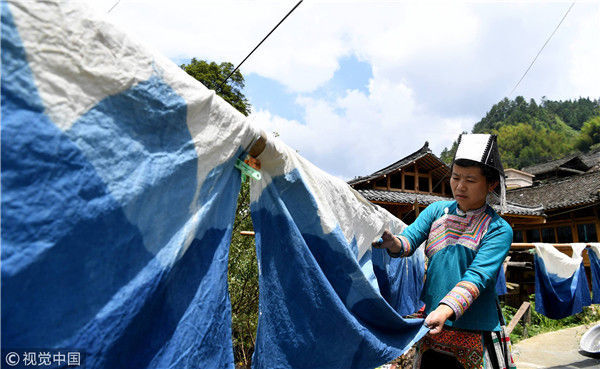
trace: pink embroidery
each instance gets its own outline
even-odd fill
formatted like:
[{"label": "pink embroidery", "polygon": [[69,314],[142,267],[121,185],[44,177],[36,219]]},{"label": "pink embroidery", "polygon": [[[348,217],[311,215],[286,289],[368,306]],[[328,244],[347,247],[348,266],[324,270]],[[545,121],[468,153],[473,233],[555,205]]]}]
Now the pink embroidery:
[{"label": "pink embroidery", "polygon": [[491,218],[484,210],[464,217],[457,215],[445,215],[433,222],[425,249],[426,254],[429,258],[442,249],[448,246],[458,244],[471,249],[477,251],[480,243],[488,228]]}]

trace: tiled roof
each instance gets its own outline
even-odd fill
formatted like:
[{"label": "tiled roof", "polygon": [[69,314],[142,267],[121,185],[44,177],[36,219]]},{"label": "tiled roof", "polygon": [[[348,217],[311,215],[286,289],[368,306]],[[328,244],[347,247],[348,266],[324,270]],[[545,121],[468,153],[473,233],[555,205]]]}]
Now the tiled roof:
[{"label": "tiled roof", "polygon": [[543,163],[522,168],[525,172],[537,175],[557,170],[562,167],[565,168],[575,166],[584,171],[593,170],[600,170],[600,147],[587,153],[575,153],[559,159]]},{"label": "tiled roof", "polygon": [[543,206],[544,210],[548,210],[579,205],[588,204],[600,201],[600,171],[595,171],[584,174],[575,175],[546,182],[537,186],[515,189],[507,191],[507,200],[514,203],[527,206]]},{"label": "tiled roof", "polygon": [[403,203],[412,204],[416,202],[420,205],[428,205],[434,202],[444,200],[451,200],[451,198],[433,195],[394,191],[361,189],[357,191],[367,199],[371,201],[375,201],[399,203]]},{"label": "tiled roof", "polygon": [[555,160],[547,162],[526,167],[525,167],[520,170],[534,175],[538,175],[559,169],[562,166],[572,160],[575,159],[581,160],[579,157],[580,154],[571,154],[571,155]]},{"label": "tiled roof", "polygon": [[348,180],[348,184],[353,185],[380,177],[386,174],[394,171],[426,156],[430,154],[429,164],[435,163],[434,167],[435,166],[446,168],[449,175],[449,169],[438,157],[431,153],[433,152],[429,149],[428,142],[424,142],[426,143],[420,149],[409,155],[392,164],[369,175],[355,178],[349,181]]},{"label": "tiled roof", "polygon": [[593,169],[591,170],[600,170],[600,148],[593,150],[585,154],[580,155],[581,160],[588,166]]},{"label": "tiled roof", "polygon": [[[414,204],[415,202],[420,205],[428,205],[434,202],[444,200],[451,200],[453,198],[433,195],[392,191],[364,189],[362,190],[356,190],[369,201],[375,201],[397,203]],[[524,206],[517,204],[507,204],[507,214],[520,215],[526,215],[543,216],[543,209],[539,207],[534,207]],[[500,209],[498,205],[492,205],[495,210],[499,211]]]}]

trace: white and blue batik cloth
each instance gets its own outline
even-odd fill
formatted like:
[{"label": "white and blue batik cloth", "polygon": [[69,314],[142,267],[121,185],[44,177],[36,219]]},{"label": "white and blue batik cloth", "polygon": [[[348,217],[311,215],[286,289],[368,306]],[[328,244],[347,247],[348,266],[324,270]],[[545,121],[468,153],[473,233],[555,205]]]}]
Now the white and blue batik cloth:
[{"label": "white and blue batik cloth", "polygon": [[[267,148],[259,157],[264,172],[262,180],[251,187],[251,208],[256,237],[260,277],[259,318],[254,365],[263,368],[369,368],[397,357],[426,333],[421,319],[403,319],[382,297],[379,291],[370,244],[386,227],[398,233],[403,227],[398,219],[368,202],[342,181],[319,170],[285,145],[270,139]],[[417,265],[418,260],[418,255],[410,261]],[[387,267],[378,262],[380,270]],[[406,309],[420,308],[417,304]]]},{"label": "white and blue batik cloth", "polygon": [[[85,354],[85,368],[233,368],[230,304],[227,287],[228,251],[241,177],[233,163],[260,132],[243,116],[169,60],[153,54],[77,4],[15,1],[1,3],[1,212],[1,300],[2,350],[74,349]],[[354,368],[374,367],[402,353],[425,333],[421,320],[404,320],[380,293],[369,244],[386,226],[397,232],[403,225],[391,215],[364,200],[345,184],[314,167],[274,138],[262,156],[264,181],[253,185],[253,208],[260,262],[260,320],[254,363],[257,368],[291,367]],[[417,275],[421,266],[417,260],[411,266]],[[387,271],[385,261],[377,262],[378,268]]]},{"label": "white and blue batik cloth", "polygon": [[536,311],[552,319],[560,319],[581,312],[583,307],[591,305],[590,293],[583,263],[582,252],[585,248],[586,244],[571,244],[573,252],[571,257],[560,252],[551,244],[536,243],[534,259],[535,267],[535,307]]}]

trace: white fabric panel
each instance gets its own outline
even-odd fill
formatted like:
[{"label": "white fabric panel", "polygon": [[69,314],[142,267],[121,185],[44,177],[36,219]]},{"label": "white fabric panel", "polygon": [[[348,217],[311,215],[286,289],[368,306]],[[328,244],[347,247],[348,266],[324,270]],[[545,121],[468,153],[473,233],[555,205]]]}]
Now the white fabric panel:
[{"label": "white fabric panel", "polygon": [[543,243],[534,243],[535,249],[538,256],[542,258],[547,272],[558,276],[562,278],[570,278],[580,267],[583,260],[582,256],[582,252],[586,245],[581,243],[575,243],[571,244],[573,251],[571,258],[558,250],[551,244]]}]

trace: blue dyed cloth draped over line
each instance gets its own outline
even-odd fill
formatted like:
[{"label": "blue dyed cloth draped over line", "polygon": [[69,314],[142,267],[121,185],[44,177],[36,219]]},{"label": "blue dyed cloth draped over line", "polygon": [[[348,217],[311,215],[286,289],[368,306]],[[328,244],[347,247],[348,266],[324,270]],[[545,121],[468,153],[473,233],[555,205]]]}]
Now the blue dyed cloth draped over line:
[{"label": "blue dyed cloth draped over line", "polygon": [[[168,60],[150,53],[108,24],[74,5],[49,2],[3,2],[1,39],[2,189],[2,308],[2,348],[75,348],[86,351],[86,368],[191,368],[234,367],[231,340],[231,313],[227,287],[227,256],[240,181],[234,161],[259,132],[243,116]],[[393,217],[356,196],[346,185],[311,167],[308,176],[305,168],[288,162],[270,166],[269,180],[254,188],[253,216],[257,222],[261,267],[261,315],[255,367],[306,366],[297,353],[329,351],[343,356],[345,367],[380,364],[400,353],[424,332],[419,320],[403,320],[393,309],[410,311],[418,305],[418,290],[409,300],[414,306],[399,303],[398,291],[406,288],[384,272],[391,270],[385,257],[373,258],[367,245],[386,225],[398,231],[401,226]],[[375,271],[394,288],[384,286],[390,305],[380,295]],[[333,356],[324,352],[314,367],[332,367]],[[305,184],[316,180],[329,184],[327,194]],[[408,262],[417,280],[422,264],[416,258]],[[281,289],[281,296],[268,293],[271,287]],[[344,215],[340,219],[330,216],[333,211]],[[285,158],[303,162],[296,154]]]},{"label": "blue dyed cloth draped over line", "polygon": [[588,250],[588,254],[590,262],[591,275],[592,279],[592,304],[600,304],[600,243],[592,243]]},{"label": "blue dyed cloth draped over line", "polygon": [[591,302],[587,279],[583,264],[582,252],[586,244],[572,244],[573,253],[571,258],[559,251],[550,244],[535,244],[536,253],[534,257],[535,269],[535,305],[536,311],[552,319],[560,319],[581,312],[584,306],[589,306]]},{"label": "blue dyed cloth draped over line", "polygon": [[[380,295],[373,260],[386,260],[372,257],[370,243],[388,226],[393,232],[399,232],[402,226],[397,218],[366,201],[342,181],[326,174],[303,159],[288,147],[271,140],[260,157],[264,178],[251,186],[251,208],[256,237],[260,275],[259,320],[254,365],[261,368],[367,368],[377,366],[400,355],[426,332],[421,319],[403,319]],[[379,261],[376,268],[386,270],[386,266]],[[412,301],[416,310],[421,306]]]}]

